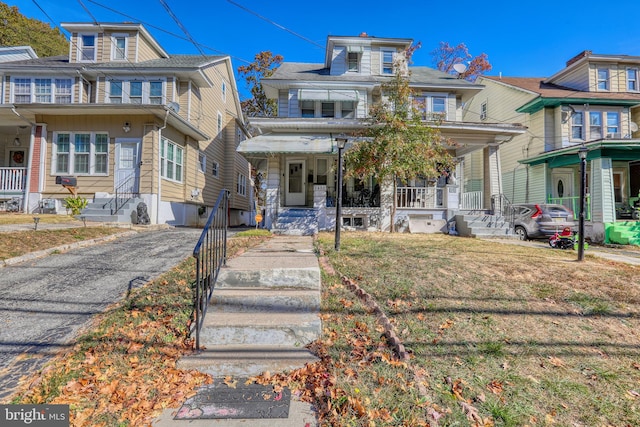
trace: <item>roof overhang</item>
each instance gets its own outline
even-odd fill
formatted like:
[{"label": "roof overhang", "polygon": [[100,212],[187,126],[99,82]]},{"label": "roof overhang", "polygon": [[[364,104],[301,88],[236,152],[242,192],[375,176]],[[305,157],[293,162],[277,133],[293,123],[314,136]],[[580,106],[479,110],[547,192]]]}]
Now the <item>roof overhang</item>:
[{"label": "roof overhang", "polygon": [[335,140],[331,134],[306,135],[280,133],[282,134],[272,134],[262,135],[240,142],[237,151],[244,154],[280,154],[284,153],[325,154],[329,154],[333,153],[334,149]]},{"label": "roof overhang", "polygon": [[[585,143],[584,146],[588,149],[587,160],[591,160],[596,158],[605,157],[620,161],[627,161],[640,160],[640,139],[617,139],[615,140],[601,140]],[[519,163],[533,166],[546,163],[552,168],[574,165],[580,163],[578,152],[584,144],[576,144],[571,146],[546,152],[526,159],[519,160]]]},{"label": "roof overhang", "polygon": [[631,107],[640,104],[640,101],[636,100],[612,99],[585,98],[577,97],[564,97],[558,98],[548,97],[537,97],[516,109],[516,112],[521,113],[534,113],[541,110],[546,107],[557,107],[561,105],[576,104],[603,105],[610,105]]},{"label": "roof overhang", "polygon": [[5,119],[24,125],[28,123],[32,125],[36,122],[38,115],[49,116],[82,116],[93,115],[97,116],[120,115],[128,116],[151,115],[163,123],[166,119],[167,124],[182,133],[198,141],[204,141],[212,138],[183,119],[176,113],[165,105],[102,104],[69,104],[65,105],[55,104],[14,104],[0,107],[0,122],[5,125]]}]

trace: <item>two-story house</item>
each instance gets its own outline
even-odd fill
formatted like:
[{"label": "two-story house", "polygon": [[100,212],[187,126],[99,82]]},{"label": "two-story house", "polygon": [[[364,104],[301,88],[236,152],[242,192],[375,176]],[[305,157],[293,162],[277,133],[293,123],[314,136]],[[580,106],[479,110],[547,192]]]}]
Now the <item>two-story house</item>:
[{"label": "two-story house", "polygon": [[[267,97],[278,101],[278,117],[251,117],[250,124],[259,130],[259,136],[241,142],[239,149],[264,176],[266,199],[264,221],[268,229],[310,233],[335,228],[337,185],[336,179],[337,137],[346,134],[351,140],[366,127],[370,106],[383,101],[382,84],[391,80],[395,74],[394,61],[396,55],[406,51],[413,43],[412,39],[372,37],[364,33],[358,36],[328,36],[324,63],[305,63],[283,62],[270,77],[261,80]],[[453,156],[460,157],[466,153],[475,153],[476,167],[459,165],[446,180],[414,180],[398,188],[395,201],[390,183],[379,183],[372,180],[346,180],[342,194],[342,225],[357,228],[390,229],[391,221],[405,229],[438,232],[447,230],[447,223],[461,208],[474,209],[490,208],[490,194],[499,193],[499,166],[497,152],[502,143],[525,131],[522,126],[506,124],[462,123],[462,106],[484,87],[427,67],[409,67],[409,77],[415,104],[421,108],[424,120],[438,126],[443,136],[453,143],[448,147]],[[465,179],[476,180],[476,186],[467,194],[462,194],[458,183]],[[390,203],[397,205],[396,218],[390,218]],[[434,115],[443,120],[435,122]]]},{"label": "two-story house", "polygon": [[638,199],[640,188],[640,143],[637,123],[640,118],[640,87],[640,57],[621,55],[602,55],[584,51],[567,62],[565,67],[549,78],[536,78],[484,76],[477,80],[486,89],[471,100],[465,108],[465,120],[482,122],[520,122],[528,128],[527,133],[516,137],[501,148],[502,179],[504,194],[513,203],[559,203],[568,206],[578,217],[581,181],[579,149],[584,146],[588,151],[586,174],[586,221],[585,236],[597,242],[610,241],[629,243],[627,238],[620,239],[614,231],[622,226],[618,220],[631,218],[633,210],[628,206]]},{"label": "two-story house", "polygon": [[70,196],[70,189],[60,185],[60,177],[75,179],[74,193],[89,200],[103,200],[107,210],[116,194],[134,195],[146,203],[151,223],[194,224],[201,222],[223,188],[231,190],[230,217],[232,224],[250,223],[251,192],[249,164],[234,149],[246,136],[231,60],[228,56],[169,55],[142,25],[135,23],[62,23],[62,27],[71,34],[69,55],[56,57],[34,58],[0,62],[2,81],[0,101],[0,200],[19,199],[21,210],[27,212],[51,211],[65,213],[64,199]]}]

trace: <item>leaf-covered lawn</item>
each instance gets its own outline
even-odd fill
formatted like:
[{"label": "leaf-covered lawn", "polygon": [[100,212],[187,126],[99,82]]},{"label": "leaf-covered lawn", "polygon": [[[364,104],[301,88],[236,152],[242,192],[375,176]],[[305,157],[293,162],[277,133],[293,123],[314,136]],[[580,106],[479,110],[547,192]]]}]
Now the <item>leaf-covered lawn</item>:
[{"label": "leaf-covered lawn", "polygon": [[311,397],[322,404],[324,425],[385,426],[399,425],[524,426],[640,426],[640,268],[587,257],[585,262],[577,263],[575,252],[526,247],[443,235],[348,233],[342,236],[340,253],[333,251],[333,235],[321,233],[318,244],[327,254],[333,268],[362,287],[390,319],[396,334],[411,356],[407,362],[393,359],[382,327],[367,307],[341,281],[338,275],[326,275],[323,286],[324,336],[320,346],[326,355],[323,381],[333,384],[329,391],[320,392],[320,382]]}]

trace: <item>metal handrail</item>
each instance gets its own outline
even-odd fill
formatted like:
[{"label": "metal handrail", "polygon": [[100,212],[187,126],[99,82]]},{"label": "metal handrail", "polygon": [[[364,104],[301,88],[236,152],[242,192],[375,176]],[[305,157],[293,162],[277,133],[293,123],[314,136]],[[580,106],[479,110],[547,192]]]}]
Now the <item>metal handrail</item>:
[{"label": "metal handrail", "polygon": [[133,198],[138,196],[140,194],[132,190],[135,186],[131,183],[135,184],[136,176],[137,175],[133,174],[126,179],[116,188],[115,192],[115,196],[103,205],[103,209],[109,205],[110,209],[111,215],[115,215],[127,202]]},{"label": "metal handrail", "polygon": [[193,256],[196,261],[196,277],[194,287],[194,305],[193,314],[194,318],[190,330],[191,335],[195,332],[195,349],[200,350],[200,333],[203,325],[207,310],[218,276],[221,267],[226,264],[227,248],[227,232],[228,222],[229,190],[222,189],[206,223],[199,239],[193,251]]}]

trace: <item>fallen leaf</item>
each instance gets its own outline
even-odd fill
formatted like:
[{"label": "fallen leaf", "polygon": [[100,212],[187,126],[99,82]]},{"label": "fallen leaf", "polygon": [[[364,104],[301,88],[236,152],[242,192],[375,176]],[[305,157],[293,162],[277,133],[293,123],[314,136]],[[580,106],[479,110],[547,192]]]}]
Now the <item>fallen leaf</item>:
[{"label": "fallen leaf", "polygon": [[564,367],[565,365],[564,361],[561,359],[553,356],[549,356],[549,362],[553,365],[557,367]]}]

